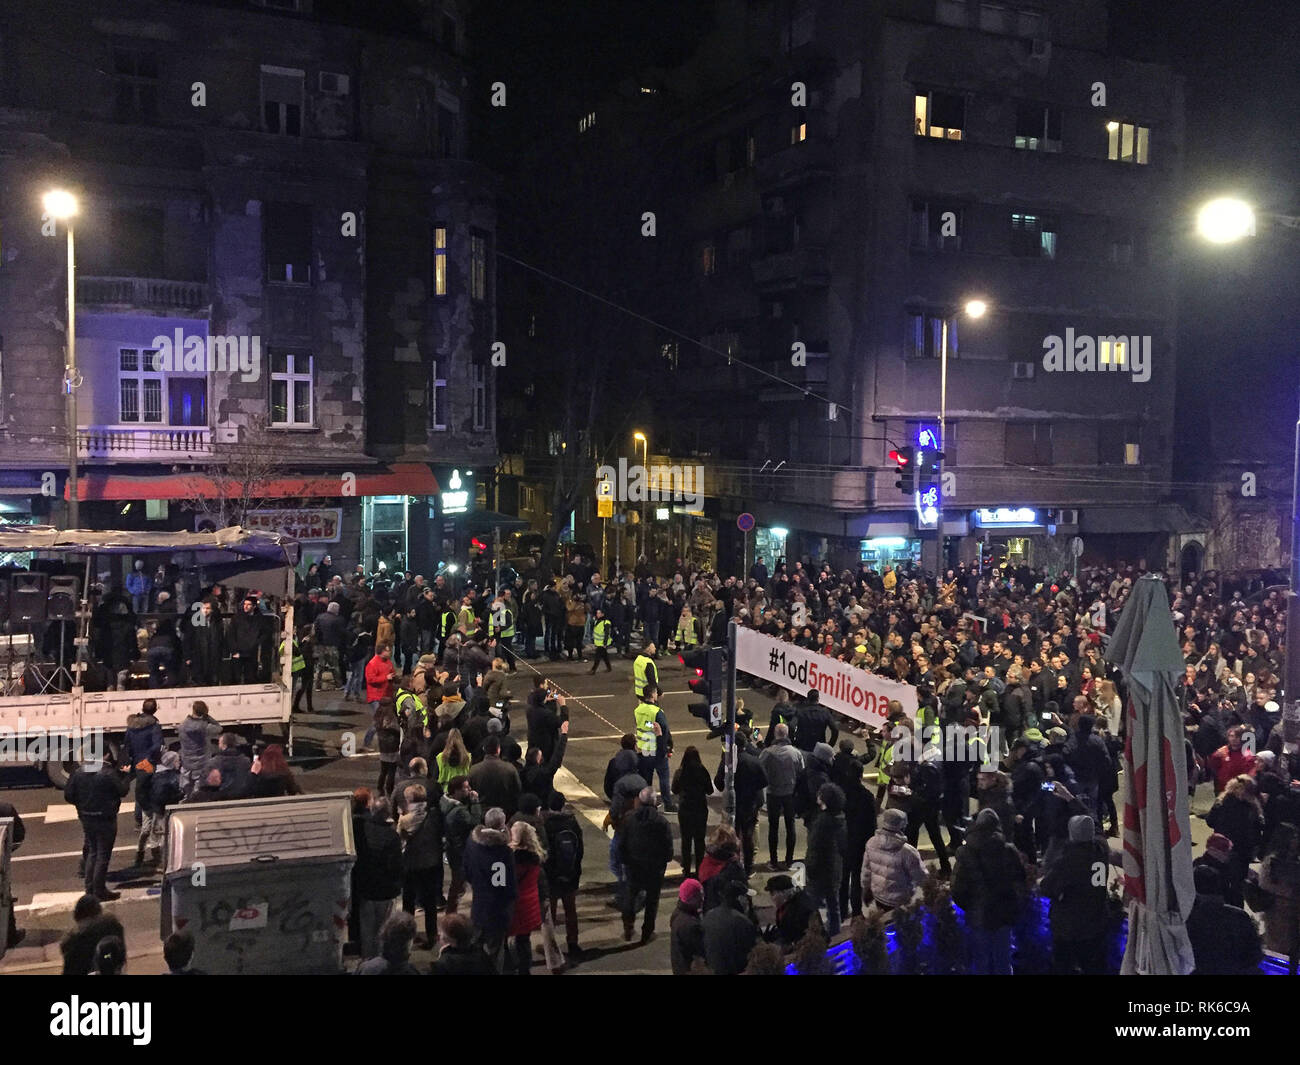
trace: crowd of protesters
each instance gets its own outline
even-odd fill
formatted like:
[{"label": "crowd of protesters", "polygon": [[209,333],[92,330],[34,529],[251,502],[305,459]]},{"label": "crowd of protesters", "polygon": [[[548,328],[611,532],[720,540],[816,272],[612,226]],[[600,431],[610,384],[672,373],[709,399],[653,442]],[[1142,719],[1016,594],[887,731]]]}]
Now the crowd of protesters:
[{"label": "crowd of protesters", "polygon": [[[536,934],[550,971],[581,955],[576,905],[585,854],[577,813],[554,783],[568,743],[566,699],[536,675],[521,713],[513,705],[517,658],[563,658],[611,667],[610,651],[636,656],[636,729],[624,737],[606,772],[610,862],[625,939],[654,940],[670,861],[683,868],[670,928],[673,971],[755,972],[755,959],[794,949],[812,927],[833,938],[850,918],[908,905],[931,872],[919,851],[921,829],[967,923],[972,973],[1012,972],[1012,926],[1034,892],[1049,901],[1055,966],[1059,972],[1104,972],[1109,874],[1098,881],[1096,867],[1113,865],[1127,692],[1103,650],[1141,570],[1124,565],[1056,577],[1024,567],[958,567],[936,580],[909,568],[847,569],[758,560],[744,578],[682,568],[657,579],[643,562],[607,581],[592,563],[577,556],[555,579],[509,570],[487,592],[413,574],[336,576],[325,559],[308,569],[295,597],[294,707],[329,684],[368,706],[380,765],[375,783],[353,797],[357,851],[349,932],[363,974],[409,972],[412,947],[441,948],[435,972],[531,972]],[[1190,784],[1212,781],[1216,800],[1204,815],[1213,833],[1196,863],[1197,903],[1188,923],[1200,972],[1249,972],[1262,956],[1253,911],[1262,915],[1269,948],[1300,959],[1300,738],[1276,709],[1286,611],[1282,597],[1227,590],[1209,573],[1169,595],[1187,666],[1177,690],[1185,721]],[[919,710],[911,717],[894,703],[881,729],[829,712],[816,693],[779,692],[766,724],[741,713],[734,746],[735,824],[710,826],[710,797],[723,789],[724,767],[711,772],[697,746],[677,754],[658,702],[660,654],[725,643],[729,621],[916,687]],[[156,811],[176,794],[188,802],[290,792],[296,785],[277,747],[251,760],[197,702],[174,752],[154,744],[148,705],[133,723],[129,762],[75,775],[68,794],[87,828],[86,891],[105,900],[103,873],[113,841],[101,823],[135,779],[141,860],[158,846]],[[751,890],[764,811],[772,921],[761,927]],[[259,631],[249,675],[259,675],[266,632]],[[252,600],[241,611],[275,617]]]}]

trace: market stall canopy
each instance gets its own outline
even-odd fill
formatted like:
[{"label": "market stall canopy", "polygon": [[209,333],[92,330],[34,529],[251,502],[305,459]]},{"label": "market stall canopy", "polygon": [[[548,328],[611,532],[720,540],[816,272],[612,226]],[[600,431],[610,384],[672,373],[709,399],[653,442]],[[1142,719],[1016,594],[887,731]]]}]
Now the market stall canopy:
[{"label": "market stall canopy", "polygon": [[[257,485],[251,494],[266,500],[356,497],[394,495],[436,496],[440,490],[438,482],[428,465],[420,463],[394,463],[386,467],[357,471],[353,482],[346,483],[341,473],[325,473],[277,476]],[[78,479],[78,496],[83,501],[114,501],[212,499],[222,496],[220,486],[206,473],[127,474],[95,469]],[[69,498],[66,483],[63,498]],[[225,493],[230,494],[232,488],[227,484]]]},{"label": "market stall canopy", "polygon": [[237,526],[208,532],[118,530],[114,531],[62,530],[49,526],[0,526],[0,552],[53,551],[76,554],[134,554],[188,551],[208,551],[225,552],[242,559],[259,560],[291,568],[298,561],[299,543],[291,538],[261,533],[250,533]]}]

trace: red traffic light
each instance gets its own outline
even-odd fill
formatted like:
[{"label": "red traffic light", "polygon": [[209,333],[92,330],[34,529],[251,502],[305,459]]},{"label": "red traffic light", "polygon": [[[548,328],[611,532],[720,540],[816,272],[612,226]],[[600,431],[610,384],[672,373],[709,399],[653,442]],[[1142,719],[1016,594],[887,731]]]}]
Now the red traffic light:
[{"label": "red traffic light", "polygon": [[697,677],[702,677],[704,674],[704,670],[700,668],[696,668],[695,672],[696,672]]},{"label": "red traffic light", "polygon": [[910,456],[902,453],[895,448],[888,453],[888,457],[900,466],[905,466],[909,464],[910,460]]}]

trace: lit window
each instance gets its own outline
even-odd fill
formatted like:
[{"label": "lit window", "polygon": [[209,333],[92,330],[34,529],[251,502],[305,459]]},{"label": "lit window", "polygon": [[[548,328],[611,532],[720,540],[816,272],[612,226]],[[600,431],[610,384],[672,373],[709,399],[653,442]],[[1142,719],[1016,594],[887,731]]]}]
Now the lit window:
[{"label": "lit window", "polygon": [[439,374],[442,365],[435,360],[432,365],[430,414],[431,418],[431,426],[434,431],[447,431],[447,416],[446,405],[447,380]]},{"label": "lit window", "polygon": [[1099,338],[1099,357],[1101,366],[1112,366],[1122,367],[1126,366],[1127,341],[1123,339],[1109,338]]},{"label": "lit window", "polygon": [[1011,242],[1011,253],[1017,257],[1055,259],[1057,250],[1057,223],[1049,217],[1030,214],[1012,213],[1011,218],[1012,229]]},{"label": "lit window", "polygon": [[807,125],[805,121],[792,126],[791,133],[791,144],[796,144],[804,142],[807,136]]},{"label": "lit window", "polygon": [[661,344],[660,353],[661,357],[671,370],[677,370],[679,361],[679,347],[677,341],[669,341]]},{"label": "lit window", "polygon": [[263,65],[261,69],[261,89],[263,120],[263,128],[267,133],[295,136],[301,135],[305,74],[300,70]]},{"label": "lit window", "polygon": [[1147,165],[1149,159],[1149,128],[1118,121],[1107,122],[1108,141],[1108,160]]},{"label": "lit window", "polygon": [[713,243],[709,243],[703,246],[702,252],[701,263],[702,272],[704,276],[712,276],[716,271],[716,247]]},{"label": "lit window", "polygon": [[487,428],[487,402],[486,367],[482,364],[475,363],[471,367],[472,410],[473,430],[482,431]]},{"label": "lit window", "polygon": [[579,133],[584,133],[593,127],[596,121],[596,112],[589,113],[581,118],[578,125]]},{"label": "lit window", "polygon": [[435,228],[434,253],[434,295],[444,297],[447,293],[447,228],[440,226]]},{"label": "lit window", "polygon": [[471,234],[471,298],[480,301],[487,299],[487,240],[483,234]]},{"label": "lit window", "polygon": [[943,92],[916,93],[914,100],[914,132],[918,136],[952,140],[961,140],[963,136],[965,109],[965,97],[959,94]]},{"label": "lit window", "polygon": [[163,379],[155,364],[156,350],[147,350],[123,348],[119,350],[119,382],[120,422],[126,424],[152,423],[161,424],[163,420]]},{"label": "lit window", "polygon": [[279,427],[310,427],[313,422],[313,406],[314,356],[307,354],[272,351],[271,359],[270,388],[271,425]]}]

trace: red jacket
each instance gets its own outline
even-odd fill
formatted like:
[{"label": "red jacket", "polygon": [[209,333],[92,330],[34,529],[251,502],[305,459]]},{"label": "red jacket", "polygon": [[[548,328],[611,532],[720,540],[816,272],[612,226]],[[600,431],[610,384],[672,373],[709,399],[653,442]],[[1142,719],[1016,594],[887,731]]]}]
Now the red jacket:
[{"label": "red jacket", "polygon": [[535,856],[526,852],[517,852],[515,857],[517,890],[518,890],[512,922],[508,934],[512,936],[529,934],[542,928],[542,912],[539,891],[539,880],[541,867]]},{"label": "red jacket", "polygon": [[727,867],[728,861],[722,860],[711,854],[706,853],[705,857],[700,861],[697,879],[703,884]]},{"label": "red jacket", "polygon": [[367,700],[371,702],[379,701],[395,694],[395,683],[393,678],[396,672],[392,661],[384,659],[377,654],[370,659],[365,669],[365,676],[367,687]]},{"label": "red jacket", "polygon": [[1244,774],[1253,776],[1256,768],[1256,756],[1243,748],[1233,754],[1226,745],[1213,752],[1209,760],[1209,766],[1214,776],[1214,789],[1216,794],[1221,793],[1229,781],[1235,777]]}]

